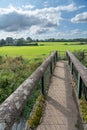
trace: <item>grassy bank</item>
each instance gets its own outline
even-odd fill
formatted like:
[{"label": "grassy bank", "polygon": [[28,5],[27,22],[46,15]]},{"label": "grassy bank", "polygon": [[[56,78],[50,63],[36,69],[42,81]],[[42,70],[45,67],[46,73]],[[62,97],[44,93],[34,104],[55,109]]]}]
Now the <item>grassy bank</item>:
[{"label": "grassy bank", "polygon": [[27,59],[23,59],[20,55],[20,57],[10,58],[12,57],[0,57],[0,96],[1,94],[0,99],[0,103],[1,103],[13,92],[14,92],[17,87],[19,87],[20,84],[29,77],[29,76],[41,63],[42,61],[43,60],[38,58],[38,61],[36,60],[31,61]]}]

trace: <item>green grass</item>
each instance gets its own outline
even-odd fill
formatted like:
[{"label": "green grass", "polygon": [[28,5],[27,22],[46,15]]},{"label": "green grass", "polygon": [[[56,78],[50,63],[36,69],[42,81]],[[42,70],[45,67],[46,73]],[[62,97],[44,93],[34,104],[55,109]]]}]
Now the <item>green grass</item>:
[{"label": "green grass", "polygon": [[19,47],[15,46],[10,46],[0,47],[0,55],[16,57],[14,56],[23,56],[23,57],[31,59],[32,58],[43,57],[43,58],[50,53],[55,50],[62,51],[71,50],[69,51],[80,50],[87,49],[87,45],[76,45],[75,46],[76,42],[66,42],[69,44],[74,44],[72,45],[65,45],[65,42],[52,42],[54,43],[50,42],[39,42],[39,45],[42,44],[44,44],[44,46],[30,46],[31,47],[27,46],[23,46]]},{"label": "green grass", "polygon": [[[43,59],[44,58],[50,53],[55,50],[62,51],[71,50],[69,51],[80,50],[87,49],[87,45],[74,45],[76,44],[78,43],[74,42],[68,42],[68,45],[65,45],[65,42],[44,42],[40,42],[37,44],[44,44],[44,46],[19,46],[21,47],[14,46],[10,46],[0,47],[0,56],[3,56],[5,56],[4,59],[1,57],[0,60],[0,95],[1,93],[0,103],[6,99],[24,80],[36,69]],[[31,100],[33,100],[28,103],[32,106],[34,106],[33,105],[38,94],[38,90],[37,93],[35,93],[34,97],[31,97]],[[28,113],[29,114],[32,108],[32,107],[28,110],[27,107],[25,111],[27,117]],[[24,59],[22,61],[20,58],[21,55]],[[11,57],[15,57],[13,59],[9,58]],[[25,58],[28,58],[28,60],[26,59],[25,61]],[[72,44],[74,44],[73,45],[69,45]]]},{"label": "green grass", "polygon": [[51,46],[56,45],[65,45],[66,44],[71,45],[72,44],[73,45],[81,43],[79,42],[38,42],[39,45],[44,45],[42,44],[47,45],[53,45]]},{"label": "green grass", "polygon": [[35,69],[40,65],[42,61],[38,59],[38,61],[34,60],[36,61],[33,60],[31,63],[30,60],[26,59],[21,58],[23,57],[17,57],[13,58],[9,57],[2,58],[4,57],[0,57],[0,103],[1,103],[13,92],[18,88],[21,83],[23,83],[23,81],[27,79],[32,72],[34,72]]}]

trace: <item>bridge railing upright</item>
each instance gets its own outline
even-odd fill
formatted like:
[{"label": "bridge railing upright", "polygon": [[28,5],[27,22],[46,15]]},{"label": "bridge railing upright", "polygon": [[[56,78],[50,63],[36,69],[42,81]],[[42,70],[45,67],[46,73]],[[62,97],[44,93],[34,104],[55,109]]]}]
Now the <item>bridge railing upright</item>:
[{"label": "bridge railing upright", "polygon": [[87,63],[87,49],[85,49],[83,50],[84,56],[84,61],[86,61]]},{"label": "bridge railing upright", "polygon": [[74,56],[75,55],[70,52],[68,51],[67,50],[66,54],[68,61],[68,62],[70,66],[71,72],[77,82],[77,88],[78,96],[79,100],[83,95],[87,101],[87,68]]},{"label": "bridge railing upright", "polygon": [[49,72],[50,74],[49,79],[51,75],[52,75],[54,67],[55,67],[56,62],[58,58],[57,51],[54,52],[47,58],[46,59],[31,75],[31,76],[22,83],[16,90],[16,91],[13,92],[0,106],[0,130],[10,130],[14,124],[20,116],[22,112],[23,111],[25,106],[26,106],[27,102],[32,94],[32,93],[35,89],[39,81],[41,80],[41,90],[42,94],[45,94],[46,93],[45,88],[45,78],[47,69],[49,68]]}]

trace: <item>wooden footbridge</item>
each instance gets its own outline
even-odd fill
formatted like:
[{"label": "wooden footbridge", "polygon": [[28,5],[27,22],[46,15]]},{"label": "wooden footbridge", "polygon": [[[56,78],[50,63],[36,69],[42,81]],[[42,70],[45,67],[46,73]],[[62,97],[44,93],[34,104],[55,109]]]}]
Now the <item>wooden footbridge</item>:
[{"label": "wooden footbridge", "polygon": [[[17,90],[8,97],[0,106],[0,130],[31,130],[24,125],[27,123],[22,123],[21,126],[23,127],[19,127],[19,124],[15,123],[18,120],[28,101],[30,96],[35,89],[39,81],[41,81],[41,91],[44,96],[47,92],[45,82],[46,73],[47,69],[49,74],[49,79],[51,78],[49,85],[49,89],[46,100],[46,106],[40,125],[35,129],[40,130],[83,130],[82,121],[80,117],[79,109],[77,101],[79,101],[77,99],[81,98],[84,93],[86,100],[87,98],[87,68],[83,66],[80,62],[71,52],[67,51],[66,54],[67,60],[65,61],[59,60],[59,56],[57,52],[56,50],[55,52],[50,55],[36,70],[36,71],[32,73],[32,74],[24,83],[19,86]],[[72,79],[72,74],[77,83],[76,85],[76,89],[73,87],[75,87],[74,83]]]}]

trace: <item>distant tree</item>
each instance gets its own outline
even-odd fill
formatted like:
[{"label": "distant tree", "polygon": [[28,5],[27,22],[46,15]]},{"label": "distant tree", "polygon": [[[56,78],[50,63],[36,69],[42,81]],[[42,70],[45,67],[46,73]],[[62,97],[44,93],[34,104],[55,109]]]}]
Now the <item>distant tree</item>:
[{"label": "distant tree", "polygon": [[25,42],[24,38],[20,38],[18,40],[17,38],[17,42],[16,45],[19,46],[26,44],[25,43]]},{"label": "distant tree", "polygon": [[6,41],[3,39],[1,39],[0,42],[0,46],[2,46],[6,45]]},{"label": "distant tree", "polygon": [[7,45],[11,45],[14,44],[14,41],[12,37],[7,37],[6,39],[6,43]]},{"label": "distant tree", "polygon": [[34,40],[37,42],[39,42],[39,39]]},{"label": "distant tree", "polygon": [[26,40],[28,42],[32,42],[32,38],[31,37],[27,37]]}]

